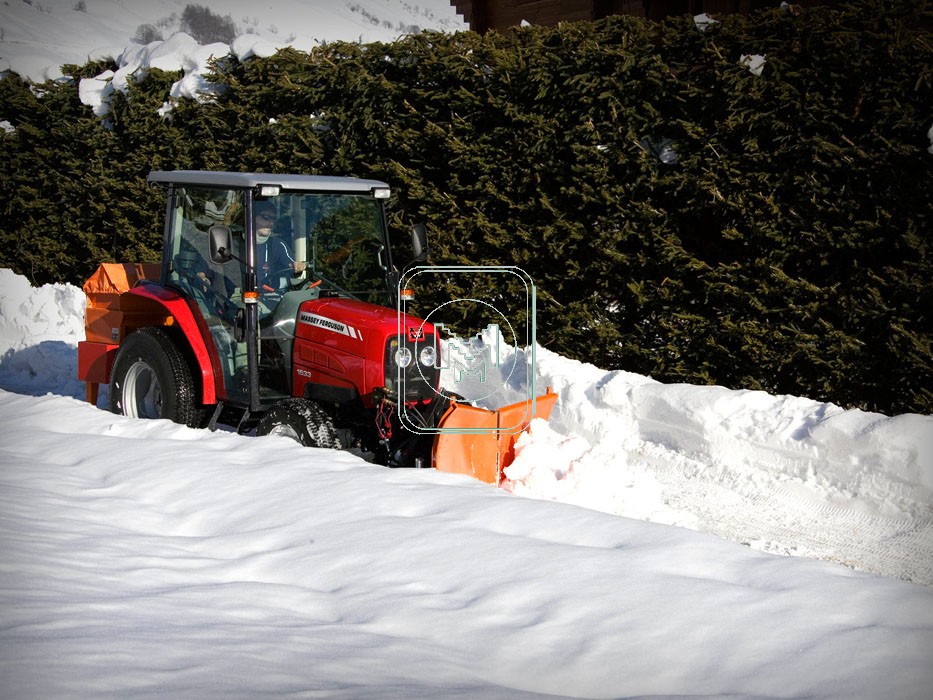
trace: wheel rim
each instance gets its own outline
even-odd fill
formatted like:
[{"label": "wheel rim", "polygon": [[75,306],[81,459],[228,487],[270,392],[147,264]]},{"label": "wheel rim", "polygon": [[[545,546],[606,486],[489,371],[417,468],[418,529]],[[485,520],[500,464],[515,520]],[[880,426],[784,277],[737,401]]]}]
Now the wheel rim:
[{"label": "wheel rim", "polygon": [[125,415],[136,418],[147,418],[151,419],[160,418],[162,414],[162,394],[161,387],[155,374],[150,365],[143,361],[139,360],[130,367],[125,376],[122,394]]},{"label": "wheel rim", "polygon": [[273,427],[268,434],[270,435],[288,437],[300,443],[301,440],[297,431],[292,426],[280,424]]}]

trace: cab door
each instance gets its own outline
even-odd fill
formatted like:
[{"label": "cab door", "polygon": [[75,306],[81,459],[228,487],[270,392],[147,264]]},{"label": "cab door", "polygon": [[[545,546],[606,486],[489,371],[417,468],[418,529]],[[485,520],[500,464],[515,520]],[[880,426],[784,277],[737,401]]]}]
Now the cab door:
[{"label": "cab door", "polygon": [[[249,388],[246,343],[241,329],[242,299],[245,254],[243,193],[238,190],[188,186],[174,188],[174,207],[170,217],[165,250],[166,283],[179,289],[197,308],[210,337],[213,361],[223,377],[223,391],[218,398],[244,404],[249,404]],[[217,224],[227,225],[233,233],[233,259],[223,264],[212,262],[209,249],[209,228]]]}]

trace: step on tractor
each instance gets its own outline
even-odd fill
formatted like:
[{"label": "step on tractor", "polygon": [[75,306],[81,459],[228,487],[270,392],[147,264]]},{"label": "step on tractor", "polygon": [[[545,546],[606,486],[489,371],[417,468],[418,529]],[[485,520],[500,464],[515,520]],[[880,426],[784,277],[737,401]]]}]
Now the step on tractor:
[{"label": "step on tractor", "polygon": [[498,485],[514,453],[514,441],[533,417],[547,418],[557,396],[551,392],[497,410],[475,407],[440,388],[441,374],[436,361],[441,329],[404,311],[398,302],[403,271],[426,262],[428,241],[424,226],[412,227],[413,259],[399,270],[393,262],[384,207],[391,190],[385,182],[345,177],[194,171],[152,171],[147,181],[166,190],[162,264],[103,263],[87,281],[86,338],[78,347],[78,377],[87,385],[87,400],[96,405],[100,385],[108,385],[110,410],[134,418],[167,419],[193,427],[230,426],[240,433],[288,436],[309,447],[357,448],[387,466],[433,467],[444,472],[463,473]]}]

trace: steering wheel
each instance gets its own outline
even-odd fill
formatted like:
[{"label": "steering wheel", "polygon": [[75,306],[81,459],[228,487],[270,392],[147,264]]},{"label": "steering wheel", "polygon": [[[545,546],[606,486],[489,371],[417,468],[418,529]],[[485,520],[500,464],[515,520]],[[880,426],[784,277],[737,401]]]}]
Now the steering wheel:
[{"label": "steering wheel", "polygon": [[[261,285],[260,293],[269,297],[279,296],[290,291],[302,291],[314,288],[322,284],[322,279],[316,279],[308,275],[306,279],[294,284],[290,284],[285,288],[273,289],[267,285]],[[274,278],[285,276],[289,278],[293,278],[298,274],[302,274],[309,271],[308,268],[297,274],[292,266],[268,272],[266,278]]]}]

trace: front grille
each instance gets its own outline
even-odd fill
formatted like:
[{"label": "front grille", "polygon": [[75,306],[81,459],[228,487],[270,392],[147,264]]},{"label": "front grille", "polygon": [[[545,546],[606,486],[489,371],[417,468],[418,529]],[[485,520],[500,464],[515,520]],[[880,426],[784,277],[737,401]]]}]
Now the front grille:
[{"label": "front grille", "polygon": [[[435,342],[434,334],[426,334],[423,339],[416,342],[406,339],[393,336],[387,341],[384,365],[385,369],[386,385],[392,395],[405,402],[434,398],[439,385],[440,370],[434,364],[426,366],[420,363],[420,353],[426,347],[433,347]],[[406,367],[400,369],[396,361],[396,354],[402,346],[411,353],[411,360]],[[399,395],[404,384],[404,396]]]}]

